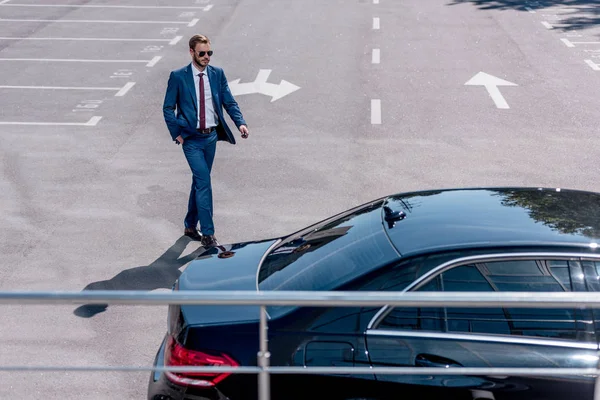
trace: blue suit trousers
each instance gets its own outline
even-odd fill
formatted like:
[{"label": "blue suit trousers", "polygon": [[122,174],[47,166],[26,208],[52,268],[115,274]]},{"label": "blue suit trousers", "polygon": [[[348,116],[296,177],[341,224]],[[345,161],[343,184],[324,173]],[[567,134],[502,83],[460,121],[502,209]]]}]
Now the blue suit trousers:
[{"label": "blue suit trousers", "polygon": [[192,173],[192,182],[188,204],[188,210],[184,220],[184,224],[186,228],[197,228],[197,224],[200,223],[200,230],[203,235],[214,235],[213,210],[213,202],[211,180],[211,171],[216,152],[217,138],[217,131],[207,134],[198,134],[185,138],[182,148]]}]

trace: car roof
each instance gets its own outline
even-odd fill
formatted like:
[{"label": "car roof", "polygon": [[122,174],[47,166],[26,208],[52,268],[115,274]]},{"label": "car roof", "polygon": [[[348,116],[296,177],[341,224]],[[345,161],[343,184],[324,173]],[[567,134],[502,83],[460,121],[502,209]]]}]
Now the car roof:
[{"label": "car roof", "polygon": [[389,197],[385,205],[392,211],[403,211],[406,217],[393,223],[383,223],[391,241],[400,253],[405,256],[428,252],[477,247],[530,246],[572,246],[594,250],[600,242],[600,194],[586,191],[554,188],[506,187],[431,190],[396,194]]}]

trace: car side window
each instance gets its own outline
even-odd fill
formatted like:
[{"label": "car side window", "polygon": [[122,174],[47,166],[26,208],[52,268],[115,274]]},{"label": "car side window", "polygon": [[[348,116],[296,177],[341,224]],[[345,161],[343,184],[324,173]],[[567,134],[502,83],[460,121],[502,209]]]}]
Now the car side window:
[{"label": "car side window", "polygon": [[588,291],[596,292],[600,291],[600,262],[585,260],[581,262],[585,279],[585,283]]},{"label": "car side window", "polygon": [[[405,308],[397,307],[388,314],[379,327],[386,329],[404,329],[456,333],[487,334],[506,335],[589,341],[595,341],[589,311],[573,309],[519,308],[458,308],[454,307],[440,308]],[[445,291],[505,291],[559,292],[572,291],[568,262],[560,260],[514,260],[472,264],[460,266],[444,271],[418,291],[438,290]]]}]

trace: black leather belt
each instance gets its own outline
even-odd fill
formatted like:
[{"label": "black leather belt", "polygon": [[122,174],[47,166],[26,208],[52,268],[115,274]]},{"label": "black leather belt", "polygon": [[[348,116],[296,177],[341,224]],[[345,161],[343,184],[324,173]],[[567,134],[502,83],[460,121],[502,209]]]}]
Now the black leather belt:
[{"label": "black leather belt", "polygon": [[203,130],[197,128],[197,131],[202,134],[208,134],[215,130],[217,128],[215,127],[210,127],[212,128],[208,128]]}]

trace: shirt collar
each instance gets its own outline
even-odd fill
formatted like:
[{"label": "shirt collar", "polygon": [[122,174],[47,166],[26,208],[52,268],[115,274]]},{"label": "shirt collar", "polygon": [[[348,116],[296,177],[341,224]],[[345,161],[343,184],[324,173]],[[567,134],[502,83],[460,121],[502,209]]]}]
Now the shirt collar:
[{"label": "shirt collar", "polygon": [[[192,67],[194,76],[198,76],[201,72],[195,65],[193,62],[191,63]],[[207,76],[207,69],[209,68],[205,68],[204,72]]]}]

